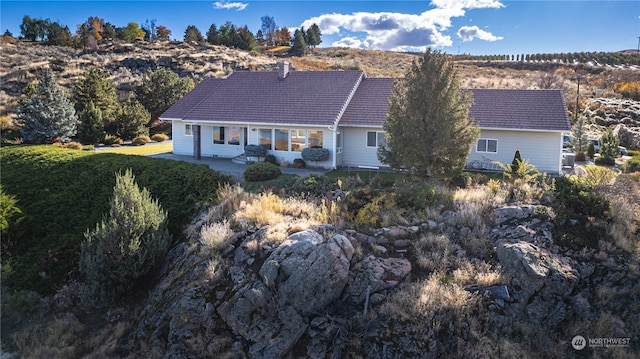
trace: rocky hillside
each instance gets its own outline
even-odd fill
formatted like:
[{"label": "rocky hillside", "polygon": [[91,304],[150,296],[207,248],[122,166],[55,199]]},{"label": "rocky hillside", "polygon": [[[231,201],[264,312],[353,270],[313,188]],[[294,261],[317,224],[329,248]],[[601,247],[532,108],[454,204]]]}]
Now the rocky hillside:
[{"label": "rocky hillside", "polygon": [[[48,46],[21,42],[13,43],[0,43],[0,75],[2,79],[0,86],[0,116],[15,112],[19,95],[26,84],[36,79],[39,68],[48,67],[54,70],[60,82],[69,89],[82,73],[91,67],[96,66],[105,69],[111,76],[121,94],[126,94],[148,69],[167,67],[182,76],[192,77],[197,80],[207,77],[224,77],[237,70],[267,70],[275,68],[275,64],[280,58],[264,53],[242,51],[203,43],[167,42],[148,43],[144,42],[126,43],[106,41],[100,44],[96,50],[78,50],[66,47]],[[463,86],[471,88],[561,88],[565,90],[567,104],[571,113],[575,107],[576,89],[576,75],[581,75],[581,109],[588,108],[594,118],[595,132],[606,126],[622,124],[633,129],[640,128],[640,102],[623,99],[611,89],[613,85],[620,82],[640,81],[640,68],[618,68],[609,66],[567,65],[552,63],[501,61],[488,61],[484,62],[460,61],[458,65]],[[402,77],[417,54],[351,49],[316,48],[304,57],[286,57],[299,70],[362,69],[371,77]]]},{"label": "rocky hillside", "polygon": [[[605,222],[596,206],[602,201],[598,195],[553,195],[544,183],[522,182],[471,186],[438,192],[452,195],[453,203],[442,202],[421,212],[415,225],[391,225],[380,228],[354,228],[339,209],[341,203],[351,203],[355,192],[338,190],[332,199],[316,202],[267,194],[249,194],[236,187],[221,189],[219,204],[203,211],[190,225],[181,241],[171,249],[157,273],[139,282],[139,289],[105,309],[87,308],[80,306],[81,287],[73,280],[54,296],[42,299],[29,306],[29,297],[14,298],[14,311],[3,312],[3,336],[7,331],[15,333],[2,349],[25,357],[146,358],[499,358],[577,358],[587,356],[633,358],[640,354],[640,247],[638,225],[640,221],[640,187],[638,181],[624,175],[613,184],[600,183],[598,188],[611,203],[612,213]],[[617,339],[618,346],[573,348],[572,339],[579,335],[589,339]],[[386,215],[408,215],[392,207]],[[583,202],[569,205],[577,197]]]}]

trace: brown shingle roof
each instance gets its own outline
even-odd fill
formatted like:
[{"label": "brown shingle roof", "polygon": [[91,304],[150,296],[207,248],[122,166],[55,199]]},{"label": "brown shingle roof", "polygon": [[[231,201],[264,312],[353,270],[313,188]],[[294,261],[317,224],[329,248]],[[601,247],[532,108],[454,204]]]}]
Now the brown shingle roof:
[{"label": "brown shingle roof", "polygon": [[385,121],[389,106],[388,101],[393,89],[394,79],[390,78],[365,78],[361,83],[347,109],[339,123],[341,126],[366,126],[381,127]]},{"label": "brown shingle roof", "polygon": [[[222,121],[229,122],[295,124],[326,126],[333,125],[351,97],[364,73],[360,71],[291,71],[284,80],[278,80],[278,72],[255,72],[242,71],[234,73],[193,106],[186,107],[196,100],[184,101],[173,106],[160,118],[170,118],[166,115],[175,113],[184,114],[181,118],[186,121]],[[184,97],[192,97],[190,92]]]},{"label": "brown shingle roof", "polygon": [[[388,111],[388,99],[392,94],[394,78],[366,78],[362,71],[291,71],[285,80],[278,80],[278,72],[251,72],[243,71],[234,73],[226,79],[206,79],[162,115],[162,119],[181,119],[187,121],[212,121],[246,123],[269,123],[291,125],[332,126],[344,110],[339,124],[343,126],[362,126],[381,127]],[[524,130],[569,131],[570,126],[563,95],[561,90],[472,89],[474,102],[469,114],[481,128],[520,129]]]},{"label": "brown shingle roof", "polygon": [[225,81],[225,79],[219,79],[209,78],[202,81],[190,92],[182,98],[160,116],[161,118],[176,119],[181,119],[185,117],[185,115],[201,101],[211,93]]},{"label": "brown shingle roof", "polygon": [[472,89],[474,103],[471,108],[469,114],[481,128],[520,129],[536,130],[569,131],[570,126],[563,95],[561,90],[524,90],[502,89]]}]

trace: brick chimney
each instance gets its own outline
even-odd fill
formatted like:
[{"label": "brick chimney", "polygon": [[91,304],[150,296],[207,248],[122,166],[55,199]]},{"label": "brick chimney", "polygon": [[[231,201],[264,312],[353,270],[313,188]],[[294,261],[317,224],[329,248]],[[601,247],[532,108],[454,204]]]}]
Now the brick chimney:
[{"label": "brick chimney", "polygon": [[289,74],[290,64],[289,62],[283,61],[279,61],[278,64],[278,70],[279,74],[278,79],[280,80],[284,80],[287,76]]}]

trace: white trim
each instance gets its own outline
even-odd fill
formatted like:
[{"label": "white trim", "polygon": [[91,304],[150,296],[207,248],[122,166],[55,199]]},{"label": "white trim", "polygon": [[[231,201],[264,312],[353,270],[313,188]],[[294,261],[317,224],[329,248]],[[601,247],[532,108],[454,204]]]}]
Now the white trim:
[{"label": "white trim", "polygon": [[278,122],[257,122],[235,121],[228,121],[222,120],[218,121],[212,120],[182,120],[178,119],[175,121],[180,121],[186,123],[192,123],[198,125],[202,125],[221,124],[225,126],[234,126],[249,127],[270,126],[275,127],[279,126],[296,127],[309,127],[326,128],[330,125],[324,124],[293,124]]},{"label": "white trim", "polygon": [[[193,128],[194,124],[190,123],[184,123],[184,135],[192,137],[193,135]],[[187,126],[189,127],[189,131],[187,131]]]},{"label": "white trim", "polygon": [[538,132],[561,133],[566,132],[571,130],[550,130],[538,129],[516,128],[515,128],[493,127],[478,127],[482,130],[487,130],[506,131],[527,132]]},{"label": "white trim", "polygon": [[[475,151],[478,153],[485,153],[496,154],[499,152],[498,149],[498,139],[492,138],[478,138],[477,143],[476,141]],[[487,141],[486,144],[486,149],[487,150],[483,151],[478,150],[478,145],[480,140],[484,140]],[[489,141],[495,141],[496,145],[496,151],[488,151],[489,145]]]},{"label": "white trim", "polygon": [[[381,134],[382,134],[384,137],[385,133],[384,131],[379,131],[375,130],[377,131],[365,131],[366,141],[365,139],[366,147],[369,148],[377,148],[381,147],[378,145],[378,135]],[[368,133],[370,133],[371,132],[375,132],[376,134],[376,145],[374,146],[370,146],[369,144],[368,137],[369,139]]]}]

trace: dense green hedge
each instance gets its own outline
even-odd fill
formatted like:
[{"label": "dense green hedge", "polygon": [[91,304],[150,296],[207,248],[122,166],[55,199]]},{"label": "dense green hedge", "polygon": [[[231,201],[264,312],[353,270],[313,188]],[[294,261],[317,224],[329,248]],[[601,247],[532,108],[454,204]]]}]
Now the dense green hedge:
[{"label": "dense green hedge", "polygon": [[5,192],[16,197],[25,218],[11,229],[11,241],[2,253],[3,271],[8,270],[10,274],[2,280],[11,287],[18,289],[31,289],[46,293],[60,286],[69,271],[75,268],[78,261],[79,250],[85,230],[94,228],[109,208],[109,200],[113,193],[116,172],[131,168],[139,185],[147,188],[169,214],[169,229],[174,238],[178,238],[181,231],[194,215],[197,203],[215,200],[215,194],[220,183],[229,182],[229,178],[218,173],[205,166],[176,161],[136,156],[102,153],[91,153],[47,146],[15,146],[1,148],[2,182]]},{"label": "dense green hedge", "polygon": [[251,182],[263,181],[270,180],[277,178],[282,173],[279,167],[271,163],[267,162],[257,162],[259,163],[250,164],[247,168],[244,173],[244,177],[246,181]]}]

